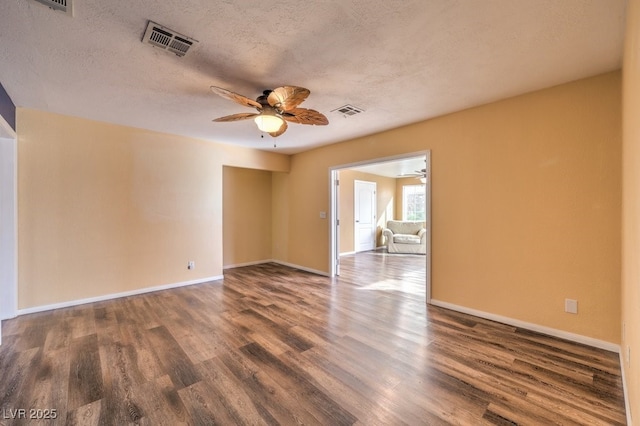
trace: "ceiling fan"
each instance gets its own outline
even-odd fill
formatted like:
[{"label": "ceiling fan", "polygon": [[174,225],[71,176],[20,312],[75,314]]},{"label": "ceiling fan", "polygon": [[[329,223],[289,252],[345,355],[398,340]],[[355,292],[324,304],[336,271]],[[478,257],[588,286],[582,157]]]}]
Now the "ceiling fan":
[{"label": "ceiling fan", "polygon": [[282,135],[288,129],[287,122],[311,125],[328,125],[328,120],[322,113],[311,109],[297,107],[311,94],[308,89],[295,86],[283,86],[270,90],[265,90],[255,101],[246,97],[216,86],[210,86],[213,93],[242,105],[255,108],[259,113],[239,113],[214,119],[215,122],[231,122],[253,118],[259,129],[275,137]]},{"label": "ceiling fan", "polygon": [[427,172],[426,168],[424,168],[420,170],[416,170],[412,173],[404,173],[400,175],[396,176],[400,178],[413,177],[420,180],[422,183],[426,183],[427,177]]}]

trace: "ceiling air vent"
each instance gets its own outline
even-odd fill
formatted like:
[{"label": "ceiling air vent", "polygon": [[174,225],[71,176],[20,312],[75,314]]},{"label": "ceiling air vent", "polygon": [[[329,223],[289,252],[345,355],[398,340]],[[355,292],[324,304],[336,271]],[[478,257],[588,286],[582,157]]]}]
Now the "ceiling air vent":
[{"label": "ceiling air vent", "polygon": [[180,57],[184,57],[187,53],[197,41],[197,40],[191,38],[180,34],[159,24],[149,21],[148,25],[143,38],[141,42],[157,47],[161,48],[175,54]]},{"label": "ceiling air vent", "polygon": [[46,6],[54,10],[62,11],[71,16],[72,16],[72,0],[32,0],[38,3]]},{"label": "ceiling air vent", "polygon": [[364,112],[364,110],[360,108],[348,104],[331,111],[342,115],[345,117],[347,117],[359,114],[363,112]]}]

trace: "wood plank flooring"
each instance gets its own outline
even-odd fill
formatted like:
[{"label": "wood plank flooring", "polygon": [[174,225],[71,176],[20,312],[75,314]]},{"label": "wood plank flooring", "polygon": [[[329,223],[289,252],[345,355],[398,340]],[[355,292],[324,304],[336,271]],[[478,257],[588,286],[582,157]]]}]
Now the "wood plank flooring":
[{"label": "wood plank flooring", "polygon": [[341,425],[439,425],[443,424],[486,425],[616,425],[626,424],[618,355],[509,326],[425,305],[424,257],[370,252],[342,258],[342,276],[334,280],[273,264],[268,264],[228,270],[221,281],[30,315],[3,322],[3,344],[0,348],[0,424],[124,425],[129,424],[168,425],[302,424]]}]

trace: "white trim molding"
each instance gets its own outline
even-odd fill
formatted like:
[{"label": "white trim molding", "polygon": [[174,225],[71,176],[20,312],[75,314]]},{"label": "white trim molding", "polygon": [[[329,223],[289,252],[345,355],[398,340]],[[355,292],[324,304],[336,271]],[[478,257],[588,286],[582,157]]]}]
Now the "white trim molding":
[{"label": "white trim molding", "polygon": [[300,270],[318,275],[325,276],[330,276],[327,272],[305,267],[298,265],[278,260],[272,259],[262,260],[236,264],[223,266],[223,270],[242,267],[252,266],[269,263],[273,263],[277,264],[291,268]]},{"label": "white trim molding", "polygon": [[431,299],[430,304],[440,307],[490,320],[552,336],[606,350],[616,353],[620,353],[620,346],[613,343],[557,329],[502,316],[457,305],[435,299]]},{"label": "white trim molding", "polygon": [[22,315],[76,306],[91,303],[99,302],[130,296],[143,294],[147,293],[192,285],[215,281],[220,281],[224,278],[222,274],[217,276],[203,278],[182,282],[143,288],[135,290],[82,299],[52,304],[48,305],[44,305],[18,310],[18,315]]},{"label": "white trim molding", "polygon": [[305,267],[298,265],[278,260],[272,259],[268,260],[262,260],[224,266],[223,267],[224,270],[234,268],[251,266],[269,263],[273,263],[277,264],[291,268],[300,270],[318,275],[325,276],[330,276],[327,272]]},{"label": "white trim molding", "polygon": [[627,426],[631,426],[633,425],[632,421],[632,417],[631,408],[629,400],[628,389],[626,379],[625,368],[625,364],[622,347],[619,353],[619,358],[621,369],[622,382],[625,405],[625,409],[627,421]]},{"label": "white trim molding", "polygon": [[2,176],[0,188],[0,225],[3,231],[0,235],[0,292],[3,296],[0,300],[0,345],[2,345],[2,320],[13,318],[17,315],[18,298],[17,281],[17,240],[17,142],[16,133],[0,114],[0,171]]},{"label": "white trim molding", "polygon": [[309,268],[294,264],[278,260],[273,260],[273,262],[281,265],[311,273],[318,275],[329,277],[329,273],[322,271],[310,268]]},{"label": "white trim molding", "polygon": [[0,292],[2,296],[0,300],[0,321],[16,317],[18,302],[17,279],[17,271],[18,267],[17,260],[17,243],[18,239],[17,230],[17,139],[0,138],[0,216],[2,231],[0,235]]},{"label": "white trim molding", "polygon": [[271,259],[266,259],[268,260],[263,260],[255,261],[240,263],[236,264],[226,265],[223,266],[223,270],[237,268],[257,265],[269,263],[277,263],[277,262]]},{"label": "white trim molding", "polygon": [[[203,278],[182,282],[150,287],[124,292],[110,294],[89,298],[81,299],[58,303],[27,308],[18,310],[17,315],[23,315],[76,306],[91,303],[106,301],[119,298],[148,293],[175,288],[215,281],[223,281],[224,275]],[[274,263],[300,270],[323,276],[329,276],[326,272],[276,260],[264,260],[223,267],[227,269],[234,267],[248,266],[267,263]]]}]

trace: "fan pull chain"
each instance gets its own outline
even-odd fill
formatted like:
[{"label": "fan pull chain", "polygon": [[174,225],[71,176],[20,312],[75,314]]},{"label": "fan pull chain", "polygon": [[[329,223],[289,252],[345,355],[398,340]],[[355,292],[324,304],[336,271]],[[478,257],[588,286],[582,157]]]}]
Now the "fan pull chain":
[{"label": "fan pull chain", "polygon": [[[276,140],[275,138],[271,138],[274,140],[274,144],[273,147],[276,148],[277,148],[276,144]],[[264,138],[264,134],[261,134],[260,137],[263,138]]]}]

